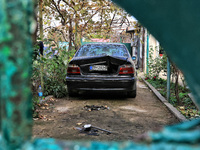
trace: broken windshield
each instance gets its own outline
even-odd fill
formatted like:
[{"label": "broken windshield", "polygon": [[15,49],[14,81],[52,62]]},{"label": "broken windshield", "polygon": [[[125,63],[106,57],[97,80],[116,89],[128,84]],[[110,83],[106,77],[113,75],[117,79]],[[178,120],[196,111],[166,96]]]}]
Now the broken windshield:
[{"label": "broken windshield", "polygon": [[124,57],[128,57],[128,52],[125,46],[123,45],[106,44],[90,44],[86,45],[83,45],[79,50],[75,56],[76,57],[88,57],[101,56],[105,56],[103,55],[107,56],[107,55],[111,56]]}]

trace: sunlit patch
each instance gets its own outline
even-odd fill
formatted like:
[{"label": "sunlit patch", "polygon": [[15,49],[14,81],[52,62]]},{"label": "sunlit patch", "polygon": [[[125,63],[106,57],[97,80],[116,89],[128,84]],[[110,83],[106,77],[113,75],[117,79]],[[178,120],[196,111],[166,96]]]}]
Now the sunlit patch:
[{"label": "sunlit patch", "polygon": [[119,108],[122,108],[120,109],[130,110],[143,113],[147,112],[147,111],[137,107],[133,106],[123,106]]},{"label": "sunlit patch", "polygon": [[59,113],[64,113],[68,111],[70,109],[67,107],[59,107],[55,108],[58,112]]}]

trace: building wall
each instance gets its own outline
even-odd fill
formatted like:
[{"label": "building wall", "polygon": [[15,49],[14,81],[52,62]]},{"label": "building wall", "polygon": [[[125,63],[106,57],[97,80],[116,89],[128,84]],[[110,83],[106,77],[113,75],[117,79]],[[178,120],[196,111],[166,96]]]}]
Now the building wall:
[{"label": "building wall", "polygon": [[156,58],[154,57],[159,57],[159,42],[155,39],[153,35],[150,34],[149,37],[149,51],[152,47],[154,51],[153,52],[153,57]]},{"label": "building wall", "polygon": [[156,58],[154,57],[159,57],[159,43],[152,34],[149,34],[147,29],[145,29],[145,36],[144,49],[145,51],[144,58],[145,56],[144,61],[144,73],[147,74],[147,36],[149,36],[149,41],[148,39],[149,45],[148,43],[149,47],[149,53],[152,46],[153,50],[153,57]]},{"label": "building wall", "polygon": [[[136,56],[137,58],[136,66],[138,66],[141,71],[142,69],[142,62],[143,64],[143,71],[146,75],[147,73],[147,57],[150,56],[146,53],[150,52],[150,49],[153,48],[153,57],[160,57],[159,54],[159,43],[152,34],[150,34],[146,28],[142,27],[141,26],[141,31],[139,35],[134,35],[134,31],[132,34],[131,32],[132,36],[131,43],[134,43],[130,45],[132,46],[132,56]],[[144,40],[143,37],[143,32],[145,33],[144,36]],[[143,50],[144,52],[144,56],[142,56]],[[147,40],[147,36],[148,38],[150,40]],[[148,51],[147,49],[148,46]],[[148,45],[147,43],[148,41]]]}]

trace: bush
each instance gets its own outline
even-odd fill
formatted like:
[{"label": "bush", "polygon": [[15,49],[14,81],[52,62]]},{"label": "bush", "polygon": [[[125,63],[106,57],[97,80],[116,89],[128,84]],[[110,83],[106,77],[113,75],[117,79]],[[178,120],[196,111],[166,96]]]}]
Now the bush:
[{"label": "bush", "polygon": [[[152,79],[152,77],[156,78],[160,75],[159,74],[162,70],[165,71],[167,70],[167,56],[165,52],[162,57],[158,56],[160,57],[156,57],[154,58],[153,56],[154,50],[152,46],[150,46],[149,57],[149,65],[148,63],[149,71],[149,75]],[[159,49],[162,49],[160,46]],[[157,49],[156,46],[155,49]],[[159,51],[158,49],[157,52]]]},{"label": "bush", "polygon": [[[186,116],[186,118],[199,117],[199,113],[197,109],[188,95],[189,94],[189,90],[184,88],[185,87],[179,86],[178,87],[179,91],[180,91],[178,95],[179,95],[179,102],[177,99],[175,92],[175,83],[170,83],[170,91],[171,95],[170,96],[170,100],[169,102],[179,110],[182,114]],[[155,80],[154,78],[151,78],[147,79],[147,81],[158,90],[163,97],[167,98],[167,90],[166,85],[167,87],[167,81],[163,79],[160,78]]]},{"label": "bush", "polygon": [[36,95],[37,93],[38,86],[41,84],[41,73],[43,73],[44,87],[43,91],[44,95],[45,96],[50,95],[54,95],[54,97],[59,98],[66,96],[67,92],[65,84],[65,78],[67,73],[67,69],[68,63],[71,57],[73,57],[75,50],[71,50],[69,53],[66,49],[59,48],[59,50],[57,47],[58,53],[59,54],[52,56],[54,54],[51,52],[41,57],[38,56],[33,62],[33,71],[32,78],[33,88],[32,86],[33,94]]}]

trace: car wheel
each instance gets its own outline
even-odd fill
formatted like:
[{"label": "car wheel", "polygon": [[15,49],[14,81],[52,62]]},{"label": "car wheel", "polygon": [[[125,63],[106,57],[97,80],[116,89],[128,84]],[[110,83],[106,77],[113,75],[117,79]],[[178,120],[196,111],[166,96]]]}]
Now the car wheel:
[{"label": "car wheel", "polygon": [[128,95],[128,97],[133,98],[137,97],[136,96],[136,90],[132,90],[134,91],[131,91],[127,93]]},{"label": "car wheel", "polygon": [[74,97],[77,96],[77,92],[74,91],[70,89],[68,89],[68,94],[70,97]]}]

